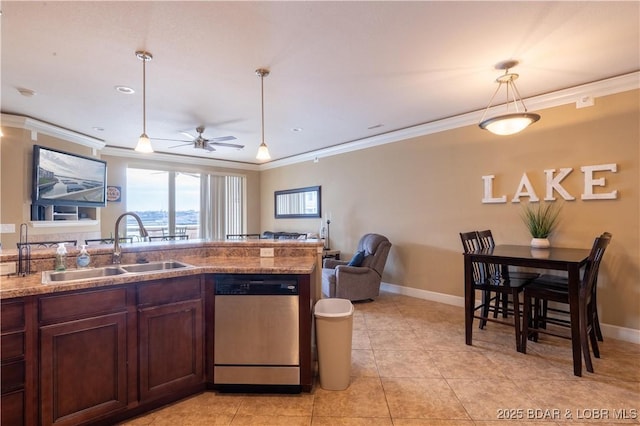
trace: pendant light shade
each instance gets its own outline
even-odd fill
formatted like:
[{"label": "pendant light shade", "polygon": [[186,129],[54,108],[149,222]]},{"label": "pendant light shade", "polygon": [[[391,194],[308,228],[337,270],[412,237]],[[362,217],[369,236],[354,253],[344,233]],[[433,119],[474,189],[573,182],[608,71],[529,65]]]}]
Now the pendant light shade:
[{"label": "pendant light shade", "polygon": [[135,148],[135,151],[143,153],[153,153],[153,148],[149,138],[146,133],[146,62],[150,61],[152,57],[151,53],[144,51],[136,51],[136,57],[142,61],[143,65],[143,131],[139,138],[138,142]]},{"label": "pendant light shade", "polygon": [[[514,73],[509,73],[509,69],[518,64],[518,61],[505,61],[496,65],[496,69],[501,69],[506,70],[504,74],[496,79],[498,86],[485,110],[478,127],[487,130],[497,135],[509,135],[517,133],[523,130],[540,119],[540,115],[528,112],[516,86],[515,81],[519,76]],[[504,85],[506,93],[506,113],[486,119],[485,118],[497,94]]]},{"label": "pendant light shade", "polygon": [[261,137],[262,135],[261,143],[259,147],[257,152],[256,159],[262,161],[270,160],[271,158],[269,153],[268,148],[265,142],[264,133],[264,86],[263,82],[265,77],[269,75],[269,71],[265,69],[257,69],[256,73],[261,79]]}]

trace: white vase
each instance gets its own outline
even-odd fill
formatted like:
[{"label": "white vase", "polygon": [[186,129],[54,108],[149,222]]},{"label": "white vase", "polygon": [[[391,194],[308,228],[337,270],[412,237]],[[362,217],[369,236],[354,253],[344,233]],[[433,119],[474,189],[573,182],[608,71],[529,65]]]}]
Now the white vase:
[{"label": "white vase", "polygon": [[538,248],[532,247],[531,250],[531,254],[533,258],[537,258],[544,259],[549,258],[550,254],[550,250],[547,248]]},{"label": "white vase", "polygon": [[532,238],[530,245],[534,248],[542,248],[542,249],[550,247],[550,243],[548,239],[549,238]]}]

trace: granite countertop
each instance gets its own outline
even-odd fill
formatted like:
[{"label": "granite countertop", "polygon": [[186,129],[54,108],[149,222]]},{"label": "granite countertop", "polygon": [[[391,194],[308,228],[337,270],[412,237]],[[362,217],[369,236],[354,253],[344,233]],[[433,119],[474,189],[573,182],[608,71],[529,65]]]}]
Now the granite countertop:
[{"label": "granite countertop", "polygon": [[274,274],[310,274],[314,272],[317,260],[313,257],[278,257],[272,258],[248,257],[236,257],[202,258],[191,256],[186,256],[176,260],[193,266],[190,267],[149,272],[129,273],[120,275],[44,284],[42,282],[42,272],[33,273],[24,277],[18,276],[0,277],[0,299],[5,299],[83,289],[104,287],[139,282],[207,273],[239,273]]}]

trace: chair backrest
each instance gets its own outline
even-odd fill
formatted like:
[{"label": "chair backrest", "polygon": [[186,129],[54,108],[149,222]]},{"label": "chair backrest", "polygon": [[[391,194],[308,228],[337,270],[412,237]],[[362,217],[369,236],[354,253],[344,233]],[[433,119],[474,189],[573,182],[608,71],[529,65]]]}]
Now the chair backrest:
[{"label": "chair backrest", "polygon": [[376,271],[379,276],[382,276],[389,252],[392,245],[386,237],[379,234],[369,233],[363,236],[360,240],[357,247],[357,251],[364,251],[365,256],[361,265],[361,266],[370,268]]},{"label": "chair backrest", "polygon": [[61,241],[32,241],[24,243],[19,243],[21,242],[16,243],[19,251],[23,247],[28,247],[37,249],[42,248],[53,248],[58,247],[59,243],[64,243],[68,247],[77,245],[77,240],[65,240]]},{"label": "chair backrest", "polygon": [[[114,238],[99,238],[97,239],[85,239],[85,245],[96,245],[113,244],[114,242]],[[120,243],[132,243],[133,241],[133,237],[120,237],[119,240]]]},{"label": "chair backrest", "polygon": [[608,246],[611,240],[611,234],[607,232],[595,239],[594,243],[591,250],[580,287],[580,297],[588,304],[594,293],[601,261]]},{"label": "chair backrest", "polygon": [[[463,247],[464,253],[469,253],[484,248],[480,239],[478,231],[472,231],[460,233],[460,236]],[[485,263],[473,262],[472,265],[473,283],[482,283],[486,281],[487,277],[487,269]]]},{"label": "chair backrest", "polygon": [[[491,248],[495,247],[495,241],[493,238],[491,230],[483,230],[478,232],[478,240],[479,238],[481,248]],[[489,276],[495,279],[499,279],[501,274],[500,270],[500,266],[495,264],[488,264],[486,265]]]},{"label": "chair backrest", "polygon": [[248,234],[226,234],[226,239],[232,239],[236,240],[241,239],[260,239],[262,235],[255,233],[250,233]]},{"label": "chair backrest", "polygon": [[154,236],[150,236],[148,237],[149,241],[167,241],[184,240],[188,240],[189,236],[186,234],[181,234],[179,235],[174,235]]}]

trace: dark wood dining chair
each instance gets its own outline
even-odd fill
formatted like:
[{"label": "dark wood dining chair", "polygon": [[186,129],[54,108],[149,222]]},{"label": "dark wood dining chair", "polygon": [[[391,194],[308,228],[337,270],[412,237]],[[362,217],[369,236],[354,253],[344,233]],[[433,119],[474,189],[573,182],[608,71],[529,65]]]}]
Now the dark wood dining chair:
[{"label": "dark wood dining chair", "polygon": [[[570,313],[567,306],[550,306],[546,300],[542,300],[540,308],[541,317],[539,321],[539,325],[544,328],[547,321],[553,324],[561,326],[570,327],[570,322],[568,319]],[[596,271],[596,278],[592,289],[593,317],[593,325],[597,340],[603,342],[603,337],[599,321],[597,306],[597,289],[598,271]],[[568,279],[566,275],[559,276],[544,274],[540,276],[540,281],[546,283],[547,285],[556,287],[560,291],[568,291]],[[612,234],[608,232],[604,232],[601,236],[611,238]]]},{"label": "dark wood dining chair", "polygon": [[183,240],[187,240],[189,239],[189,235],[185,234],[181,234],[179,235],[173,235],[153,236],[149,236],[148,238],[150,242],[153,241],[170,241]]},{"label": "dark wood dining chair", "polygon": [[[533,272],[517,271],[509,270],[507,265],[503,266],[492,264],[488,264],[487,267],[489,275],[496,278],[512,279],[517,280],[530,280],[538,277],[540,274]],[[498,312],[501,311],[504,318],[508,317],[509,313],[513,314],[513,309],[508,306],[513,303],[509,298],[509,294],[500,294],[499,300],[495,301],[502,304],[501,309],[493,309],[494,317],[497,317]],[[495,241],[491,229],[477,231],[481,248],[491,248],[495,247]]]},{"label": "dark wood dining chair", "polygon": [[[114,242],[114,238],[97,238],[95,239],[85,239],[85,245],[106,245],[113,244]],[[119,240],[120,243],[132,243],[133,241],[133,237],[120,237]]]},{"label": "dark wood dining chair", "polygon": [[36,249],[55,248],[59,246],[59,244],[64,243],[68,247],[73,246],[77,246],[77,240],[62,240],[60,241],[31,241],[24,243],[19,243],[21,242],[16,243],[19,251],[23,246],[28,246],[31,248]]},{"label": "dark wood dining chair", "polygon": [[[553,302],[565,305],[569,304],[568,285],[559,285],[557,281],[549,281],[543,276],[531,281],[524,290],[524,307],[522,341],[522,352],[526,353],[528,339],[537,340],[539,333],[570,339],[572,335],[563,330],[566,326],[573,327],[579,327],[580,342],[587,371],[594,372],[590,353],[592,349],[595,358],[600,358],[595,322],[597,317],[594,313],[597,309],[594,296],[599,268],[602,259],[611,239],[611,234],[605,233],[596,238],[592,247],[579,288],[579,312],[581,316],[579,324],[572,324],[569,319],[563,320],[552,319],[543,311],[543,303]],[[552,327],[558,324],[561,328]],[[591,350],[588,346],[591,342]]]},{"label": "dark wood dining chair", "polygon": [[[482,302],[478,305],[472,307],[473,311],[472,317],[479,320],[479,326],[482,330],[488,321],[502,324],[514,327],[515,331],[516,349],[520,352],[521,342],[521,317],[519,295],[529,280],[523,279],[510,278],[507,274],[491,272],[491,267],[487,263],[474,262],[472,266],[473,290],[479,290],[482,294]],[[480,240],[478,231],[459,233],[465,253],[485,248]],[[511,295],[513,306],[513,321],[509,320],[507,312],[503,312],[505,305],[499,302],[503,300],[503,295]],[[495,316],[490,316],[490,312],[496,312]],[[500,319],[497,314],[503,314]]]},{"label": "dark wood dining chair", "polygon": [[261,238],[261,234],[255,233],[247,233],[243,234],[226,234],[226,239],[231,239],[235,240],[240,239],[259,239]]}]

